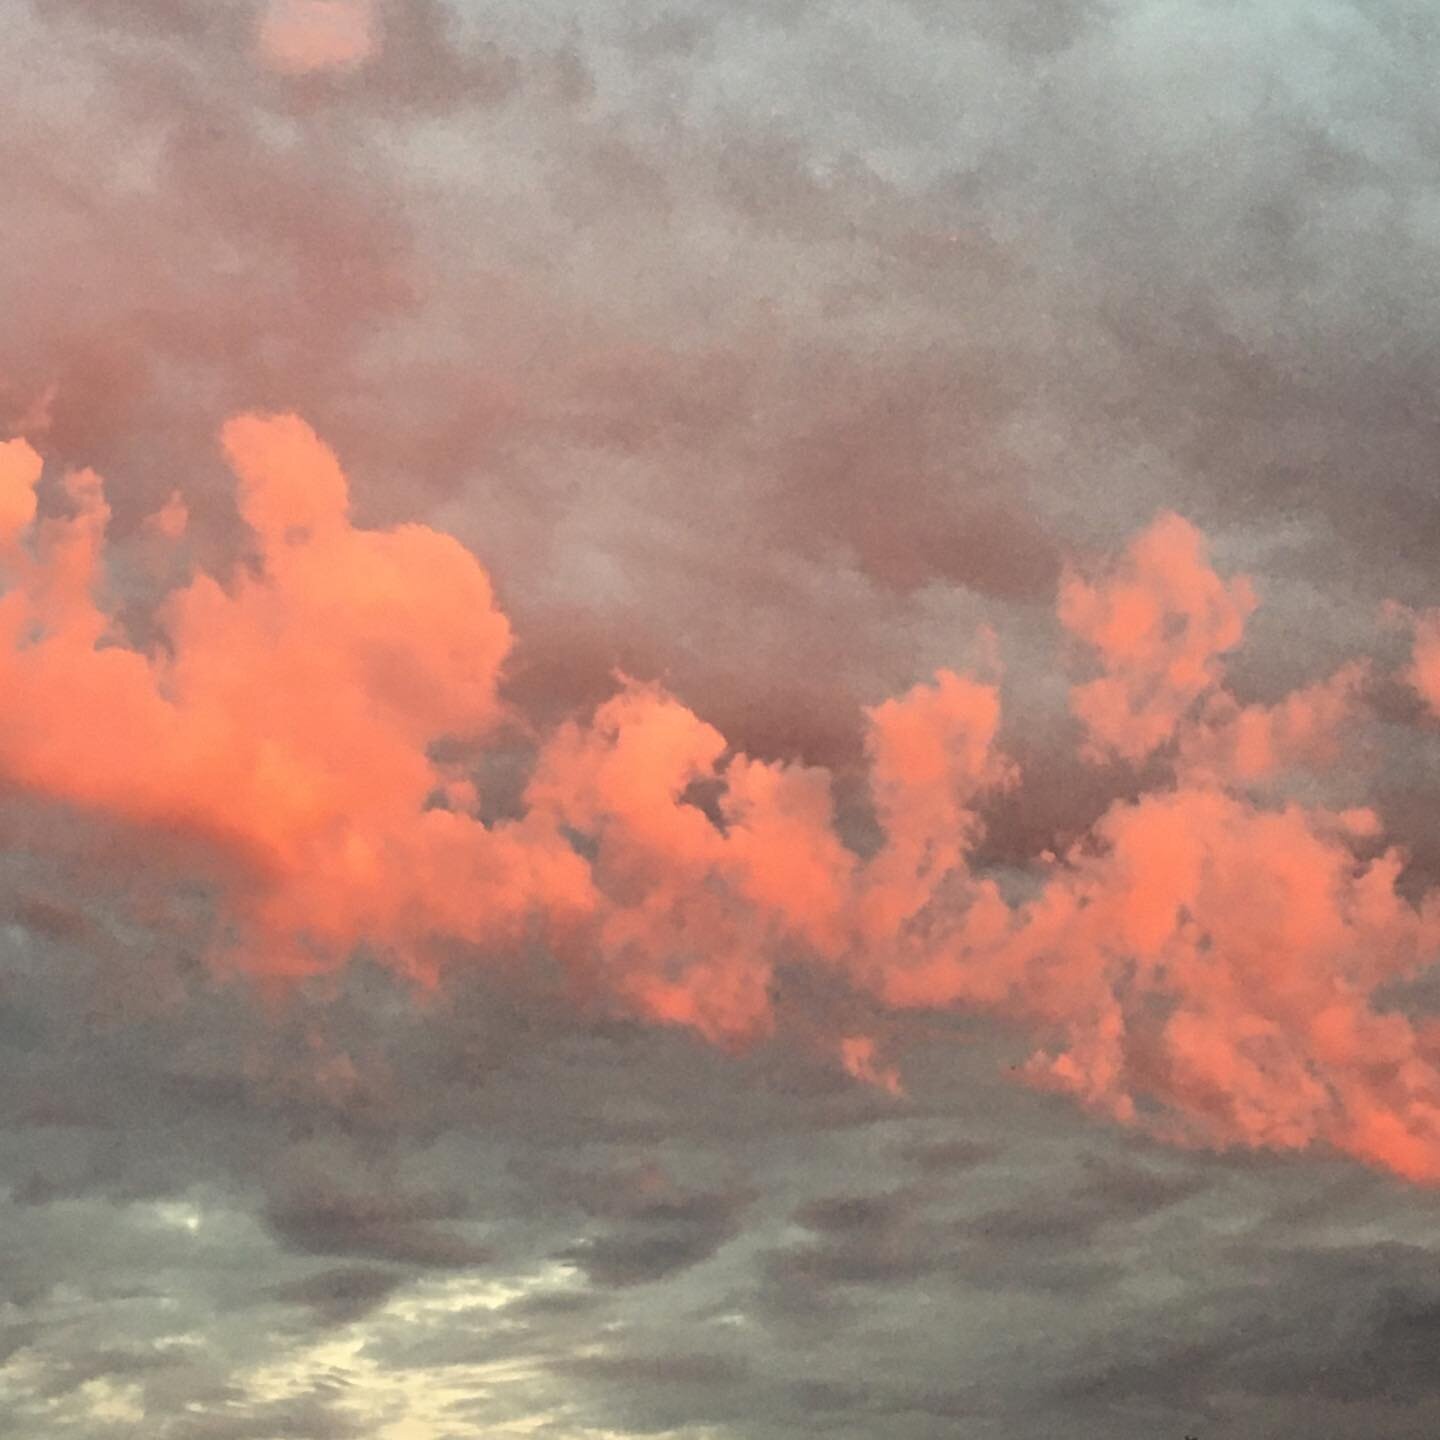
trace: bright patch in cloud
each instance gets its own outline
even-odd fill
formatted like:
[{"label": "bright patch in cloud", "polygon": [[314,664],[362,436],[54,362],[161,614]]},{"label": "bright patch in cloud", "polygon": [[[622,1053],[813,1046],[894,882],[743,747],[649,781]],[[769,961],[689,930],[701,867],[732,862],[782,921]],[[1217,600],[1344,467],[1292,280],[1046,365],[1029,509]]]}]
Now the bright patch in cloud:
[{"label": "bright patch in cloud", "polygon": [[261,19],[259,40],[262,57],[271,68],[289,74],[352,68],[369,59],[377,48],[377,22],[371,0],[272,0]]}]

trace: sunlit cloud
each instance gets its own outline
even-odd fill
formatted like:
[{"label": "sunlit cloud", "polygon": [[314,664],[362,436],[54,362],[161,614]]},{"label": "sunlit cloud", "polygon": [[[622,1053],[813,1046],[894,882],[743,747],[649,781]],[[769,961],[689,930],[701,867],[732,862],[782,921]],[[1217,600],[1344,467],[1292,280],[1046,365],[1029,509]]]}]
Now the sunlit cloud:
[{"label": "sunlit cloud", "polygon": [[[361,944],[432,984],[444,943],[464,940],[480,959],[542,939],[586,991],[623,1010],[734,1045],[772,1031],[776,968],[801,957],[893,1006],[990,1008],[1035,1024],[1046,1037],[1029,1075],[1177,1141],[1293,1148],[1321,1141],[1417,1180],[1440,1181],[1440,1071],[1429,1031],[1371,1002],[1376,990],[1423,970],[1440,935],[1440,898],[1414,905],[1397,891],[1403,857],[1376,845],[1376,815],[1266,798],[1255,786],[1335,761],[1363,666],[1265,707],[1241,706],[1227,693],[1219,656],[1238,648],[1255,601],[1249,583],[1214,571],[1196,528],[1162,515],[1094,578],[1065,581],[1058,619],[1093,651],[1103,677],[1078,680],[1070,695],[1097,759],[1107,746],[1134,763],[1170,754],[1151,791],[1114,804],[1064,856],[1036,857],[1034,896],[1017,906],[971,858],[984,835],[980,806],[1003,805],[1024,779],[1002,750],[998,685],[948,671],[867,712],[870,798],[883,843],[860,856],[836,830],[832,777],[819,767],[754,760],[662,687],[626,683],[590,715],[565,721],[538,742],[519,815],[487,824],[475,775],[437,762],[434,746],[461,740],[483,751],[509,713],[500,690],[512,632],[479,562],[447,536],[421,526],[366,531],[349,520],[347,481],[333,452],[295,416],[234,418],[222,433],[260,565],[226,587],[199,573],[158,608],[165,643],[149,654],[127,646],[117,618],[102,608],[107,500],[92,472],[62,477],[69,517],[34,522],[40,457],[20,441],[3,451],[10,588],[0,602],[0,671],[15,702],[0,708],[0,771],[13,785],[141,827],[193,837],[221,868],[231,937],[216,958],[278,983],[342,965]],[[904,1078],[868,1035],[833,1037],[849,1073],[900,1095]],[[1427,633],[1422,623],[1413,678],[1424,687]],[[708,786],[713,813],[689,797]]]},{"label": "sunlit cloud", "polygon": [[285,74],[303,74],[315,71],[352,69],[373,56],[378,45],[377,20],[372,0],[270,0],[259,24],[259,49],[266,64]]}]

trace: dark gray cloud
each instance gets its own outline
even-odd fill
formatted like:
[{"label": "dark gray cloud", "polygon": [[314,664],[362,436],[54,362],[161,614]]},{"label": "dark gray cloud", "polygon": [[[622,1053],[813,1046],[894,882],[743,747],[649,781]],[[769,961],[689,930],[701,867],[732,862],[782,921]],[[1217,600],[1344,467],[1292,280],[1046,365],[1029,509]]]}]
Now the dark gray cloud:
[{"label": "dark gray cloud", "polygon": [[452,1198],[395,1188],[382,1175],[364,1175],[362,1190],[338,1187],[329,1176],[308,1175],[279,1183],[264,1210],[265,1221],[284,1245],[301,1253],[316,1255],[359,1256],[447,1268],[481,1264],[491,1257],[487,1248],[439,1222],[460,1219],[464,1209]]},{"label": "dark gray cloud", "polygon": [[753,1197],[745,1192],[687,1194],[673,1191],[657,1176],[653,1190],[642,1181],[642,1192],[619,1204],[601,1204],[592,1213],[614,1216],[611,1223],[563,1253],[561,1257],[576,1264],[593,1284],[614,1288],[650,1283],[682,1272],[710,1258],[739,1230],[746,1206]]},{"label": "dark gray cloud", "polygon": [[279,1286],[272,1292],[277,1299],[285,1303],[309,1308],[318,1321],[332,1325],[350,1324],[364,1316],[387,1300],[405,1280],[403,1273],[372,1267],[346,1266],[323,1270],[311,1276]]}]

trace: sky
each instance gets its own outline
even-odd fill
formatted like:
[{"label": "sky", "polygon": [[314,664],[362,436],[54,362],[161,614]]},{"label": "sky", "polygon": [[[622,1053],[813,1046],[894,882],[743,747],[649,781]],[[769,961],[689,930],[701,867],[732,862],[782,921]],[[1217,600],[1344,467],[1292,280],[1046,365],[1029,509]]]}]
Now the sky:
[{"label": "sky", "polygon": [[1422,1440],[1440,1429],[1440,348],[1440,14],[1429,0],[843,0],[125,0],[0,0],[0,1432],[17,1440],[1222,1440]]}]

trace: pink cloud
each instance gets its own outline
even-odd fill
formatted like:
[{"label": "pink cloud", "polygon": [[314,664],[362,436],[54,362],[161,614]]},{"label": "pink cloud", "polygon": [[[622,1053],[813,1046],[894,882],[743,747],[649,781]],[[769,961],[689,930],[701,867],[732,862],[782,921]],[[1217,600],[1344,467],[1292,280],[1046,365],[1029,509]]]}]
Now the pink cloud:
[{"label": "pink cloud", "polygon": [[1412,663],[1407,675],[1408,681],[1425,702],[1432,714],[1440,717],[1440,610],[1431,610],[1414,617],[1414,639]]},{"label": "pink cloud", "polygon": [[[829,771],[738,754],[720,731],[658,685],[625,681],[593,710],[541,734],[518,815],[487,822],[478,774],[441,755],[480,753],[514,717],[501,693],[512,633],[481,564],[452,538],[419,524],[380,530],[355,526],[339,459],[294,415],[249,415],[228,422],[221,437],[257,562],[225,583],[202,571],[168,594],[155,616],[162,642],[138,649],[104,598],[108,507],[101,479],[82,469],[60,479],[57,516],[35,503],[42,458],[23,440],[0,446],[0,775],[5,784],[187,842],[221,887],[215,956],[272,981],[343,963],[362,942],[414,977],[543,944],[567,967],[579,997],[735,1045],[775,1027],[772,988],[781,964],[818,966],[894,1010],[959,1006],[995,1011],[1028,1025],[1038,1040],[1029,1078],[1180,1143],[1291,1148],[1320,1143],[1419,1181],[1440,1182],[1440,1034],[1379,998],[1430,964],[1440,943],[1440,899],[1411,903],[1397,887],[1404,857],[1384,845],[1374,811],[1267,802],[1255,783],[1285,768],[1334,764],[1359,712],[1361,664],[1265,706],[1242,706],[1225,688],[1219,657],[1237,645],[1254,600],[1247,582],[1217,575],[1193,526],[1164,516],[1096,581],[1066,580],[1059,618],[1098,652],[1104,673],[1074,692],[1092,742],[1135,759],[1174,741],[1175,770],[1155,791],[1115,802],[1065,854],[1032,860],[1022,901],[974,862],[985,809],[1010,802],[1019,774],[1003,753],[1000,687],[947,670],[866,712],[866,755],[877,843],[864,855],[841,841]],[[899,1093],[900,1070],[869,1035],[847,1030],[833,1044],[849,1073]],[[173,496],[147,531],[152,546],[184,538],[184,500]],[[1431,635],[1421,623],[1412,680],[1426,693]]]},{"label": "pink cloud", "polygon": [[259,25],[260,54],[267,65],[284,74],[302,74],[315,71],[353,68],[370,58],[378,48],[377,21],[371,0],[270,0]]},{"label": "pink cloud", "polygon": [[1193,525],[1177,515],[1166,514],[1138,536],[1119,563],[1093,582],[1072,571],[1065,576],[1060,589],[1059,616],[1064,626],[1095,651],[1104,674],[1072,691],[1072,708],[1086,726],[1096,754],[1111,752],[1138,762],[1169,741],[1193,704],[1216,689],[1224,673],[1219,657],[1238,646],[1256,599],[1247,579],[1224,581],[1207,565],[1205,539]]}]

